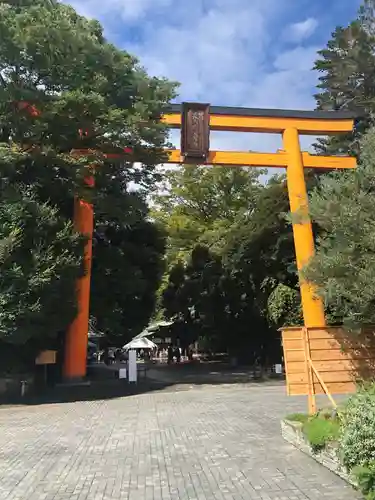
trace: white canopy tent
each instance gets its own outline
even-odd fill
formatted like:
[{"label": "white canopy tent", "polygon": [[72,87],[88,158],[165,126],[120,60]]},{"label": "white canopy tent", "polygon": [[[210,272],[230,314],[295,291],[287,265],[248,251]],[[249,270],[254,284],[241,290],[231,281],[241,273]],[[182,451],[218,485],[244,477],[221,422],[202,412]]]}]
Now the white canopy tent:
[{"label": "white canopy tent", "polygon": [[173,325],[174,321],[160,321],[154,323],[150,325],[134,338],[133,340],[146,337],[154,334],[158,332],[158,330],[169,327],[169,326]]},{"label": "white canopy tent", "polygon": [[127,350],[134,349],[153,349],[157,347],[157,345],[153,342],[145,337],[139,338],[135,337],[137,338],[132,339],[130,342],[123,346],[123,349]]}]

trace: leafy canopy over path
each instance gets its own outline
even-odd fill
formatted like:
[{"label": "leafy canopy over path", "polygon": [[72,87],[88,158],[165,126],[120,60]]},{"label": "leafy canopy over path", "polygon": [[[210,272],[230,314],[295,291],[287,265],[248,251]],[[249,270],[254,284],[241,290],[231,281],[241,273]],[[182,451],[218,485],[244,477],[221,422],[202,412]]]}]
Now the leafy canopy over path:
[{"label": "leafy canopy over path", "polygon": [[[0,170],[1,194],[0,252],[2,275],[0,283],[0,338],[8,343],[31,343],[34,350],[45,345],[66,329],[75,312],[74,281],[82,271],[80,258],[82,246],[71,228],[74,195],[95,203],[96,225],[93,262],[92,314],[97,317],[99,328],[105,328],[123,336],[148,321],[162,267],[163,236],[147,219],[146,196],[158,178],[154,167],[164,160],[163,149],[167,142],[167,131],[159,119],[163,108],[175,94],[175,84],[164,79],[150,78],[134,57],[105,41],[100,23],[80,16],[70,7],[53,0],[20,0],[0,2]],[[95,188],[88,188],[83,180],[87,172],[87,165],[95,165]],[[131,158],[127,152],[121,160],[107,160],[101,152],[122,152],[124,147],[134,152]],[[91,151],[79,158],[71,152],[77,148]],[[136,193],[129,188],[135,182],[139,188]],[[124,269],[118,272],[122,261],[126,263]]]}]

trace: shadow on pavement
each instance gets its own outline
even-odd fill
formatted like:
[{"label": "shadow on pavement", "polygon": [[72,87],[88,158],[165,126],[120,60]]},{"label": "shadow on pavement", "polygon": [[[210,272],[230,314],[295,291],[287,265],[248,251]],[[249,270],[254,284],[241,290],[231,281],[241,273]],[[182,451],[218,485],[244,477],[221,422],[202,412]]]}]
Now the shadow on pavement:
[{"label": "shadow on pavement", "polygon": [[250,367],[236,368],[220,363],[204,363],[196,364],[166,365],[151,365],[147,372],[147,376],[141,376],[136,384],[130,384],[125,380],[118,379],[116,371],[111,370],[111,378],[104,380],[91,380],[84,384],[78,385],[61,385],[46,389],[38,393],[30,393],[21,398],[19,394],[0,398],[0,405],[20,405],[25,406],[86,401],[107,400],[148,393],[164,391],[180,392],[204,386],[233,385],[249,384],[249,388],[260,384],[273,385],[284,385],[284,377],[256,377]]}]

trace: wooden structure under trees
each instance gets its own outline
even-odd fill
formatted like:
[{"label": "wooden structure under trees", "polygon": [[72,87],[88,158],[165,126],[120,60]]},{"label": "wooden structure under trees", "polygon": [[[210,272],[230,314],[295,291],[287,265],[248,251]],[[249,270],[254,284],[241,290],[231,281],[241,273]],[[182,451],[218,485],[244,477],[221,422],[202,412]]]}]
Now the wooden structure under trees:
[{"label": "wooden structure under trees", "polygon": [[[351,169],[356,167],[356,158],[341,156],[320,156],[302,152],[299,139],[300,135],[322,136],[349,133],[353,131],[354,119],[350,113],[344,112],[304,111],[218,107],[197,103],[172,104],[163,114],[162,121],[171,128],[181,128],[181,149],[167,151],[169,164],[187,164],[286,168],[288,192],[291,212],[300,214],[298,221],[292,222],[297,265],[299,272],[314,254],[314,243],[312,227],[308,212],[308,199],[304,174],[304,168],[325,169]],[[317,365],[312,366],[309,353],[310,345],[309,334],[314,342],[318,331],[326,343],[331,336],[331,329],[326,329],[323,301],[316,296],[314,287],[301,279],[300,286],[305,329],[285,330],[283,335],[285,356],[287,368],[287,385],[290,394],[307,394],[309,398],[309,410],[314,411],[314,394],[322,388],[326,393],[332,386],[330,381],[327,386],[318,373]],[[74,219],[77,230],[88,237],[85,250],[86,275],[80,279],[78,286],[78,314],[67,334],[64,370],[65,378],[72,379],[85,376],[90,293],[90,274],[94,215],[93,208],[89,203],[77,200]],[[210,151],[210,130],[238,132],[254,132],[282,134],[284,149],[275,153],[263,153],[232,151]],[[291,354],[291,342],[299,342],[298,353]],[[296,363],[302,363],[292,369],[293,355]],[[327,345],[321,352],[331,348]]]},{"label": "wooden structure under trees", "polygon": [[345,394],[355,391],[357,382],[373,378],[375,371],[375,349],[374,328],[364,329],[355,335],[350,335],[341,327],[291,327],[282,329],[282,334],[288,395],[309,395],[309,413],[316,413],[316,394],[326,394],[334,406],[336,406],[331,394]]}]

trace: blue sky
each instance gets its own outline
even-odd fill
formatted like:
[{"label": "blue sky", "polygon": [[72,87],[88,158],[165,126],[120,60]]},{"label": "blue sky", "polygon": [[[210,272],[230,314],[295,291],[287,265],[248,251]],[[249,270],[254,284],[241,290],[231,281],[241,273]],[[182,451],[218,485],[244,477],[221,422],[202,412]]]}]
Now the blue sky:
[{"label": "blue sky", "polygon": [[[106,37],[118,46],[137,56],[151,75],[168,77],[181,83],[179,100],[208,102],[214,105],[301,109],[314,109],[313,95],[318,76],[311,69],[316,58],[316,51],[325,46],[336,25],[345,25],[354,18],[361,1],[357,0],[75,0],[70,2],[81,14],[99,19],[104,26]],[[280,137],[261,134],[227,134],[213,133],[211,144],[213,149],[252,149],[262,151],[272,151],[281,146]],[[302,144],[306,149],[312,139],[304,138]]]}]

